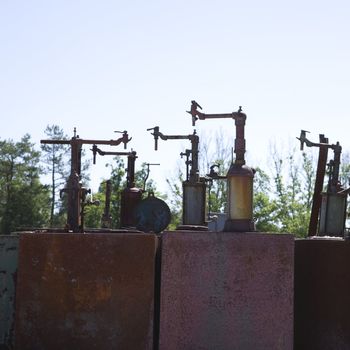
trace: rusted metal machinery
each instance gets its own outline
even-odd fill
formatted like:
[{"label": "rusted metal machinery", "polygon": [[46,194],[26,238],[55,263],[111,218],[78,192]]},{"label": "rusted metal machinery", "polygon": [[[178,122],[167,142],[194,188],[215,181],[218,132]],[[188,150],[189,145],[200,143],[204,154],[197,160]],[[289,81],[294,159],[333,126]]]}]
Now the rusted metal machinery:
[{"label": "rusted metal machinery", "polygon": [[245,152],[245,144],[244,131],[246,119],[246,114],[242,113],[241,106],[237,112],[222,114],[206,114],[199,111],[198,108],[203,109],[196,101],[192,101],[191,108],[189,112],[192,116],[192,124],[194,127],[197,120],[228,118],[235,120],[236,132],[235,146],[234,151],[236,155],[235,162],[232,162],[227,174],[228,192],[228,218],[225,223],[224,231],[254,231],[255,227],[253,219],[253,184],[254,170],[246,165],[244,156]]},{"label": "rusted metal machinery", "polygon": [[161,164],[157,163],[146,163],[147,171],[146,169],[146,174],[143,180],[143,191],[146,191],[146,184],[149,177],[150,171],[150,166],[157,166]]},{"label": "rusted metal machinery", "polygon": [[127,131],[123,131],[121,137],[116,140],[91,140],[81,139],[76,133],[76,128],[74,128],[74,136],[69,140],[41,140],[41,144],[67,144],[71,146],[71,171],[66,186],[62,191],[68,193],[67,221],[66,227],[68,231],[77,232],[83,232],[83,212],[82,207],[83,207],[86,195],[90,190],[81,186],[81,159],[82,147],[84,144],[117,146],[123,142],[125,150],[127,143],[132,139],[129,139]]},{"label": "rusted metal machinery", "polygon": [[[344,236],[345,232],[345,225],[347,205],[347,196],[350,191],[350,189],[344,189],[339,180],[340,161],[342,148],[338,142],[335,144],[328,144],[328,139],[321,133],[319,137],[321,142],[317,143],[312,142],[306,138],[307,131],[302,130],[299,139],[301,144],[299,149],[303,150],[304,144],[309,147],[319,147],[319,155],[311,215],[308,236],[315,236],[317,233],[317,226],[319,236]],[[329,179],[326,192],[323,192],[323,185],[327,164],[329,168]],[[327,163],[328,149],[332,149],[334,153],[334,159]]]},{"label": "rusted metal machinery", "polygon": [[[153,130],[152,136],[154,136],[155,144],[155,150],[158,150],[158,139],[167,140],[182,140],[187,139],[191,141],[191,150],[186,150],[186,153],[181,153],[182,157],[184,154],[187,158],[186,162],[187,168],[186,180],[182,183],[183,187],[183,222],[182,229],[186,229],[186,226],[196,226],[204,229],[206,225],[205,214],[206,185],[204,179],[199,176],[198,159],[198,154],[199,138],[195,131],[189,135],[165,135],[160,132],[158,126],[147,129],[148,131]],[[191,160],[189,160],[189,156],[191,156]]]},{"label": "rusted metal machinery", "polygon": [[[137,158],[135,151],[127,152],[108,152],[100,150],[96,145],[93,145],[92,152],[93,150],[93,162],[95,165],[96,159],[96,155],[97,153],[102,156],[106,155],[121,156],[127,156],[127,181],[126,188],[122,191],[121,196],[120,220],[120,224],[121,228],[136,227],[135,221],[134,214],[135,209],[142,199],[142,194],[143,190],[135,187],[135,162]],[[104,217],[109,215],[105,210]],[[106,194],[107,197],[107,191]]]}]

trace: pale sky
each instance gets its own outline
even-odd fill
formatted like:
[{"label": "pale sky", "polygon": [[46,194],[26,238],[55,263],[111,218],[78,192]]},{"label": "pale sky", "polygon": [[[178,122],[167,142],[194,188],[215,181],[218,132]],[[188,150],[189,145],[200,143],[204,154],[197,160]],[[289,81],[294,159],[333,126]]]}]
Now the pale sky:
[{"label": "pale sky", "polygon": [[[138,153],[137,167],[143,162],[162,163],[159,167],[152,169],[151,177],[162,187],[166,177],[173,173],[181,151],[190,146],[189,142],[159,141],[159,151],[155,152],[153,137],[145,129],[158,125],[162,133],[185,135],[192,134],[191,117],[185,111],[190,109],[190,101],[194,99],[202,106],[204,113],[229,113],[237,110],[240,104],[247,115],[246,133],[247,163],[253,167],[268,161],[270,141],[293,143],[302,128],[311,131],[310,139],[317,142],[319,133],[325,133],[332,144],[339,140],[345,153],[350,151],[349,123],[350,69],[350,4],[348,0],[319,1],[225,0],[165,1],[59,0],[0,0],[0,139],[18,139],[28,132],[38,145],[48,124],[58,124],[71,137],[75,126],[81,138],[107,140],[118,137],[113,130],[127,130],[132,137],[128,149],[133,148]],[[199,133],[224,128],[234,141],[235,132],[233,120],[209,121],[197,121],[196,128]],[[99,157],[97,165],[91,167],[92,186],[96,188],[102,177],[109,177],[103,164],[113,159]],[[112,150],[125,151],[120,145]]]}]

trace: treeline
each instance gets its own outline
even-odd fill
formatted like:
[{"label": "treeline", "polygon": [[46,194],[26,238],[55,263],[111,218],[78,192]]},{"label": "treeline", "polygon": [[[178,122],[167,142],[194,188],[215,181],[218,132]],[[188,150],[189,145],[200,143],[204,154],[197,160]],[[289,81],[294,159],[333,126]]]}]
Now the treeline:
[{"label": "treeline", "polygon": [[[70,171],[70,146],[59,144],[43,144],[38,151],[29,134],[25,134],[20,141],[0,140],[0,234],[8,234],[18,230],[38,228],[63,228],[66,222],[66,197],[61,195]],[[302,153],[293,149],[282,155],[276,147],[271,149],[269,156],[271,166],[266,170],[257,167],[254,182],[254,214],[257,230],[264,232],[289,232],[301,237],[306,236],[312,203],[313,187],[315,181],[316,167],[312,152]],[[215,165],[221,175],[225,175],[231,162],[231,148],[223,135],[218,134],[210,137],[202,137],[200,153],[201,173],[209,172],[210,166]],[[171,230],[180,223],[182,206],[182,182],[184,178],[182,166],[178,166],[177,175],[167,180],[169,187],[169,194],[157,192],[156,184],[151,180],[147,181],[145,192],[152,191],[167,202],[172,212]],[[112,228],[119,228],[120,206],[121,191],[126,187],[126,173],[123,158],[115,157],[109,166],[112,189],[111,204]],[[89,198],[84,213],[85,227],[97,228],[101,227],[101,220],[104,211],[106,182],[102,182],[94,198]],[[222,180],[208,182],[208,220],[211,213],[225,212],[226,207],[226,182]],[[48,139],[69,139],[57,124],[46,127],[45,134]],[[136,171],[135,178],[136,187],[143,188],[147,177],[147,165],[143,163],[140,170]],[[350,173],[350,157],[346,154],[343,158],[341,170],[341,181],[346,184]],[[82,169],[84,186],[88,187],[88,163],[84,162]],[[44,176],[47,180],[45,185],[43,182]],[[99,202],[99,207],[92,204]]]},{"label": "treeline", "polygon": [[[0,141],[0,234],[8,234],[20,230],[40,228],[64,228],[67,218],[67,207],[66,196],[62,191],[70,173],[70,146],[62,144],[44,144],[40,146],[40,151],[35,148],[35,144],[31,140],[31,136],[26,133],[18,143],[10,139]],[[111,228],[119,228],[120,222],[120,198],[121,192],[126,186],[126,174],[124,160],[116,156],[109,165],[111,172],[110,179],[112,186],[111,206],[110,210],[112,218]],[[101,219],[104,211],[105,195],[105,182],[102,182],[96,194],[88,196],[84,211],[85,227],[101,228]],[[69,138],[58,125],[50,125],[45,130],[46,139],[69,140]],[[143,188],[147,172],[147,165],[142,163],[141,170],[135,172],[135,181],[136,187]],[[82,186],[88,187],[89,178],[88,174],[89,161],[82,161]],[[145,191],[152,191],[161,196],[156,190],[153,180],[147,180]],[[98,206],[92,204],[99,202]]]}]

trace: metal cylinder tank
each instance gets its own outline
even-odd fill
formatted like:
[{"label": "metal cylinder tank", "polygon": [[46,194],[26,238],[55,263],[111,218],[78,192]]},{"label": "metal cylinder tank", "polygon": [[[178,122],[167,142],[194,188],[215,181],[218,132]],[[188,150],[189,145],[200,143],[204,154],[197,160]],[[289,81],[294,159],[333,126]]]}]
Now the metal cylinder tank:
[{"label": "metal cylinder tank", "polygon": [[135,209],[140,202],[142,198],[142,190],[134,187],[130,188],[127,187],[122,191],[121,196],[120,222],[121,228],[126,227],[136,227],[135,223],[134,214]]},{"label": "metal cylinder tank", "polygon": [[346,215],[347,203],[347,193],[322,193],[322,200],[320,216],[319,236],[333,236],[344,237]]},{"label": "metal cylinder tank", "polygon": [[206,188],[205,183],[201,181],[197,182],[183,181],[183,225],[193,225],[204,226],[206,225],[205,218],[205,208]]},{"label": "metal cylinder tank", "polygon": [[253,212],[253,181],[254,173],[253,169],[245,165],[236,164],[232,163],[227,175],[228,189],[228,218],[226,221],[224,231],[254,231]]}]

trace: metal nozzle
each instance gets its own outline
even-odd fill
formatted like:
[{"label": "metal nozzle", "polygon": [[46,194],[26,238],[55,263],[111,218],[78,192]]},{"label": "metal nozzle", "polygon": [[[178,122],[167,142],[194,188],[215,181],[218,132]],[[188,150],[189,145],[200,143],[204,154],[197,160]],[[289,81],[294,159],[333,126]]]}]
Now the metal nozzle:
[{"label": "metal nozzle", "polygon": [[191,107],[190,111],[185,111],[188,113],[192,115],[192,126],[195,126],[195,123],[198,119],[197,115],[200,113],[197,109],[197,108],[202,109],[202,107],[194,100],[192,100],[191,103]]},{"label": "metal nozzle", "polygon": [[97,146],[95,145],[94,144],[92,148],[93,156],[93,164],[96,164],[96,160]]},{"label": "metal nozzle", "polygon": [[301,133],[299,138],[297,138],[300,142],[301,143],[300,146],[300,150],[303,150],[304,148],[304,144],[307,140],[306,135],[306,133],[310,133],[310,132],[305,130],[301,130]]},{"label": "metal nozzle", "polygon": [[159,132],[159,126],[156,126],[152,128],[148,128],[147,131],[155,130],[153,131],[155,132],[151,133],[154,137],[155,143],[155,150],[159,149],[158,148],[158,144]]}]

